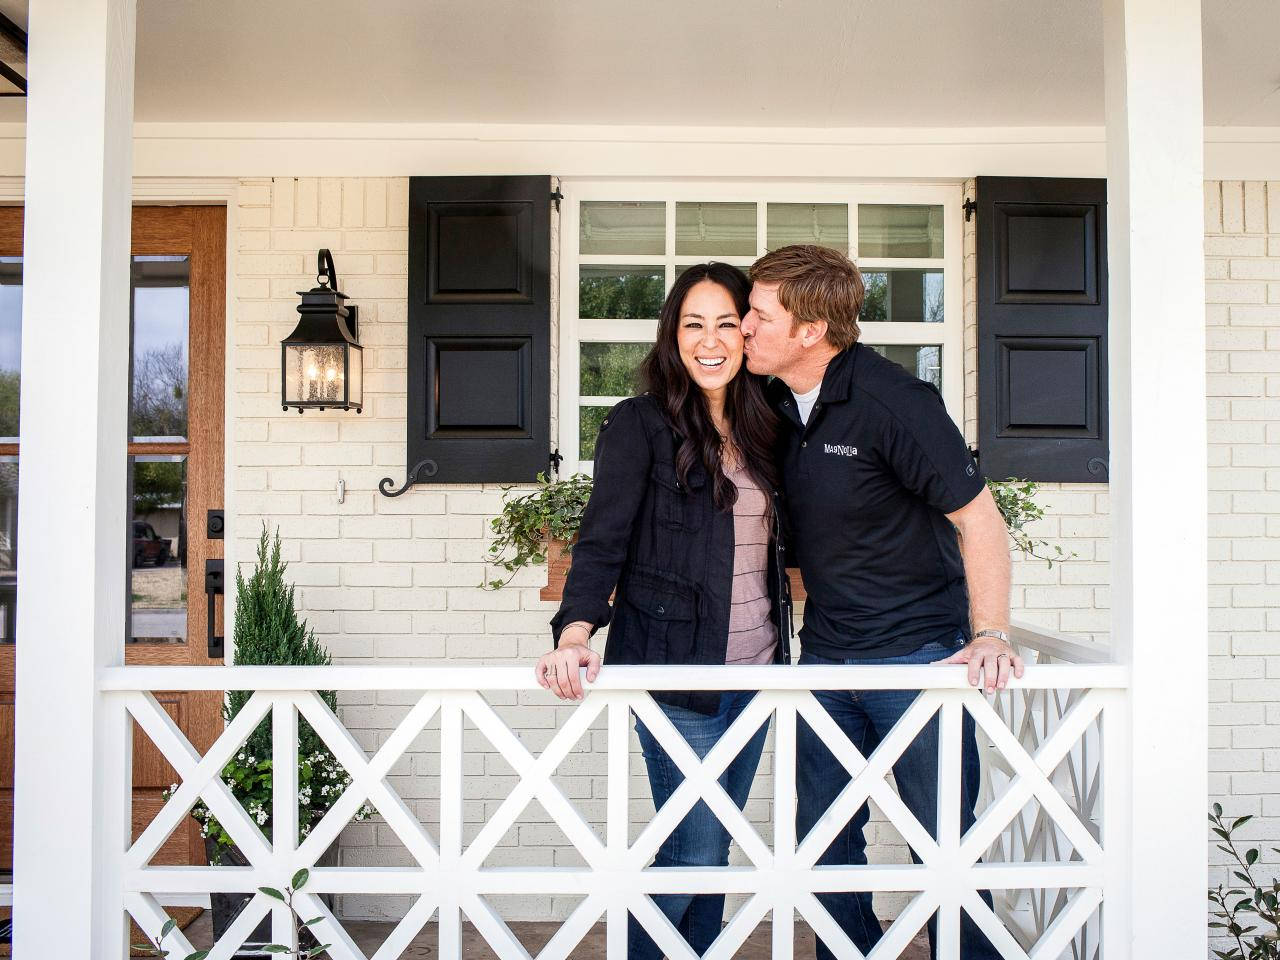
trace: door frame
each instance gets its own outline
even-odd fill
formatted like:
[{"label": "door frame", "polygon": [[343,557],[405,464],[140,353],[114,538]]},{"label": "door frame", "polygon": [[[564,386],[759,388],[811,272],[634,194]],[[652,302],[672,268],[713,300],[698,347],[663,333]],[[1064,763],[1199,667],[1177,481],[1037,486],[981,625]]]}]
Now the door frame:
[{"label": "door frame", "polygon": [[[192,353],[201,348],[221,355],[223,392],[205,395],[215,406],[214,418],[221,410],[221,449],[209,448],[213,454],[200,482],[222,490],[216,501],[221,503],[227,517],[232,516],[230,496],[235,465],[231,446],[233,399],[231,388],[234,335],[231,322],[230,297],[234,275],[231,259],[236,225],[236,179],[194,181],[172,180],[135,180],[131,253],[193,253],[175,242],[171,232],[159,227],[166,218],[149,216],[144,212],[161,207],[219,207],[221,217],[191,217],[193,229],[218,231],[224,269],[206,271],[204,283],[191,288],[191,297],[205,299],[210,320],[207,330],[212,337],[202,344],[189,344]],[[189,589],[187,651],[191,665],[220,663],[208,658],[204,643],[206,595]],[[22,253],[22,218],[1,217],[0,222],[0,253]],[[23,206],[22,178],[0,177],[0,207]],[[199,571],[199,579],[203,579],[204,558],[212,555],[209,542],[202,535],[189,545],[188,571]],[[159,661],[161,650],[143,645],[125,645],[126,663],[143,665]],[[7,689],[13,689],[16,646],[0,652],[0,683]],[[204,751],[220,731],[220,721],[214,728],[189,730],[195,748]],[[190,862],[203,862],[203,844],[196,829],[187,829]],[[232,623],[234,592],[225,593],[221,631],[229,640],[231,632],[222,625]],[[220,547],[227,570],[234,569],[233,542],[228,536]],[[0,903],[11,902],[12,885],[0,882]],[[220,693],[205,694],[219,703],[206,705],[220,718]],[[0,453],[17,453],[18,444],[0,445]],[[204,518],[191,516],[188,522],[202,530]],[[188,230],[187,246],[192,246],[192,230]],[[203,696],[186,692],[186,698]]]}]

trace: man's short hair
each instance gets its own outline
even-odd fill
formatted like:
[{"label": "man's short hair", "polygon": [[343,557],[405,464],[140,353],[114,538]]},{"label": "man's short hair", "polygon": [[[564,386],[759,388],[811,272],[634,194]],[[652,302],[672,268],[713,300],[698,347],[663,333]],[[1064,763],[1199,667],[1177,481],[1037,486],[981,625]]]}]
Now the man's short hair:
[{"label": "man's short hair", "polygon": [[749,276],[752,281],[779,285],[778,296],[782,305],[794,318],[793,330],[801,323],[823,321],[827,323],[826,340],[839,350],[846,349],[856,343],[860,333],[857,321],[863,303],[865,290],[863,279],[855,264],[845,255],[827,247],[805,244],[784,246],[763,256],[750,267]]}]

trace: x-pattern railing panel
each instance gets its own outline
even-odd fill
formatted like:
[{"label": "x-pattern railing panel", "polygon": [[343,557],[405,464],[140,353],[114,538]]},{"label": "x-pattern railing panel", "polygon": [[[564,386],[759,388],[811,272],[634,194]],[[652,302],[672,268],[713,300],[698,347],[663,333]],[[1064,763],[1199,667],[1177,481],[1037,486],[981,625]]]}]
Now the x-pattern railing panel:
[{"label": "x-pattern railing panel", "polygon": [[[152,822],[120,857],[120,903],[152,937],[165,920],[159,894],[245,890],[284,885],[299,867],[312,867],[310,883],[297,897],[299,913],[320,918],[315,931],[340,960],[368,960],[318,894],[330,893],[411,894],[415,901],[371,960],[397,958],[435,916],[441,956],[460,956],[462,921],[469,920],[501,957],[533,960],[488,898],[505,894],[576,895],[583,898],[538,955],[539,960],[563,960],[600,919],[607,921],[609,958],[625,957],[627,916],[634,915],[672,960],[695,955],[652,898],[663,893],[741,893],[743,902],[705,956],[731,959],[761,921],[773,916],[773,956],[792,958],[795,915],[804,920],[841,956],[862,957],[817,897],[838,890],[898,891],[913,895],[868,960],[892,960],[937,913],[939,957],[956,957],[961,913],[968,913],[1007,959],[1054,960],[1074,943],[1104,897],[1104,856],[1094,817],[1102,804],[1104,780],[1095,768],[1062,776],[1061,766],[1081,754],[1080,741],[1103,722],[1122,722],[1123,677],[1102,667],[1095,685],[1071,668],[1006,695],[1023,698],[1018,710],[991,701],[941,668],[914,668],[889,674],[865,667],[807,674],[809,689],[797,684],[794,668],[747,668],[738,685],[714,688],[761,690],[708,754],[700,759],[645,689],[696,689],[719,670],[680,677],[643,674],[644,685],[621,682],[626,670],[607,671],[539,753],[532,752],[479,691],[483,689],[528,689],[530,683],[487,684],[481,670],[470,688],[454,679],[426,689],[371,756],[325,703],[298,679],[275,688],[262,684],[210,749],[200,756],[147,689],[119,687],[113,701],[137,723],[178,772],[182,782]],[[352,777],[348,787],[300,845],[296,827],[296,781],[281,777],[272,813],[291,832],[288,841],[271,844],[220,779],[222,768],[257,725],[272,717],[274,766],[282,770],[297,750],[297,722],[304,718]],[[857,689],[867,684],[924,691],[872,752],[864,757],[815,699],[810,689]],[[747,857],[745,866],[667,869],[647,867],[660,845],[699,800],[715,813]],[[247,856],[246,868],[149,867],[149,861],[197,800],[203,800]],[[818,858],[853,815],[873,800],[920,858],[920,864],[816,866]],[[796,728],[803,721],[820,737],[850,780],[807,836],[795,836]],[[683,781],[631,842],[629,756],[632,715],[644,723],[683,775]],[[774,723],[773,816],[767,841],[718,783],[722,773],[762,726]],[[370,801],[413,858],[412,866],[393,868],[313,867],[364,801]],[[469,843],[464,842],[463,726],[469,721],[519,779]],[[499,843],[536,799],[584,860],[584,867],[505,868],[486,865]],[[437,717],[440,731],[440,826],[433,835],[394,789],[388,774]],[[556,771],[604,717],[608,751],[605,838],[557,784]],[[894,764],[926,726],[939,725],[939,824],[920,824],[889,783]],[[959,814],[961,717],[971,715],[987,748],[987,796],[976,822],[962,834]],[[983,891],[1055,891],[1054,909],[1039,930],[1016,927],[982,901]],[[1059,837],[1072,848],[1070,861],[1005,862],[1026,805],[1034,800],[1041,810],[1037,837]],[[228,958],[270,909],[275,936],[290,931],[283,907],[257,893],[209,956]],[[1032,703],[1057,704],[1053,718],[1026,716]],[[189,947],[181,933],[169,935],[174,952]],[[389,676],[383,689],[406,689]],[[1089,747],[1093,763],[1099,762],[1096,738]]]}]

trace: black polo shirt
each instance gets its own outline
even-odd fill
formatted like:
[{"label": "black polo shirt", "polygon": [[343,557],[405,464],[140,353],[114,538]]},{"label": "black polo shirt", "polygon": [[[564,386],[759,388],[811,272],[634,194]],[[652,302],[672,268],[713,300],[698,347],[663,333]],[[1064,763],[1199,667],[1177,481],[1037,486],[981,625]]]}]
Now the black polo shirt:
[{"label": "black polo shirt", "polygon": [[935,388],[860,343],[832,358],[807,425],[801,423],[792,394],[779,379],[770,384],[771,398],[782,417],[781,460],[790,525],[791,561],[799,565],[808,595],[800,637],[803,649],[832,659],[896,656],[912,652],[931,641],[952,642],[958,631],[969,637],[968,599],[956,530],[944,515],[963,507],[981,492],[985,483]]}]

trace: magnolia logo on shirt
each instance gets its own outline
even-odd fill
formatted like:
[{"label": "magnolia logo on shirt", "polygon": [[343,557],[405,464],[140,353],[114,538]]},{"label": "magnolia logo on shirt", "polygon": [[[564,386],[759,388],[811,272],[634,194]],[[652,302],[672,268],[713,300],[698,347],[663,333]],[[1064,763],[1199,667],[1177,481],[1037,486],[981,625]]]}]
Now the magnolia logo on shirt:
[{"label": "magnolia logo on shirt", "polygon": [[856,457],[859,449],[855,446],[828,443],[824,445],[824,452],[828,454],[834,454],[849,457]]}]

